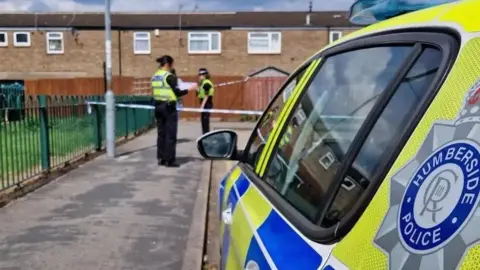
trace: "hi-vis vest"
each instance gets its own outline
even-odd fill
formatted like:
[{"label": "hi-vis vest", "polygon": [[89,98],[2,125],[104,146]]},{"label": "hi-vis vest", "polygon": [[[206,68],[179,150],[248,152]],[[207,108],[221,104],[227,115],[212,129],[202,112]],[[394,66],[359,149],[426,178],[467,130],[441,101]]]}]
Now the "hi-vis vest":
[{"label": "hi-vis vest", "polygon": [[286,132],[282,137],[279,144],[279,147],[282,147],[289,143],[293,134],[293,130],[291,126],[289,125],[287,126],[287,130]]},{"label": "hi-vis vest", "polygon": [[201,99],[205,98],[205,92],[203,88],[204,85],[206,84],[210,84],[211,86],[210,90],[209,91],[209,96],[213,96],[214,94],[214,88],[213,84],[210,80],[206,79],[204,80],[202,80],[199,88],[198,95],[197,95],[199,99]]},{"label": "hi-vis vest", "polygon": [[[285,133],[280,140],[279,145],[280,149],[281,148],[290,142],[291,138],[293,134],[293,130],[291,126],[292,125],[288,125]],[[276,121],[274,120],[273,124],[273,128],[277,127],[276,126]]]},{"label": "hi-vis vest", "polygon": [[167,78],[170,74],[168,71],[159,69],[152,78],[152,84],[153,96],[155,100],[162,101],[177,101],[177,97],[174,92],[173,90],[167,82]]}]

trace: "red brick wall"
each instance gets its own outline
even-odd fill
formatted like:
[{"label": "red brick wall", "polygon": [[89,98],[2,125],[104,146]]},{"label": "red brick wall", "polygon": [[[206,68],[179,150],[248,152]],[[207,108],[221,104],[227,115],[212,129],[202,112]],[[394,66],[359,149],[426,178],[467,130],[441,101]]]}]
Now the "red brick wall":
[{"label": "red brick wall", "polygon": [[[244,30],[234,30],[222,31],[222,50],[221,54],[199,55],[188,55],[188,31],[171,31],[161,31],[158,37],[151,31],[151,45],[152,53],[148,55],[134,55],[133,50],[133,31],[112,31],[112,50],[113,74],[137,77],[146,77],[151,75],[156,69],[155,59],[162,54],[171,54],[176,60],[176,68],[179,75],[194,75],[200,67],[207,67],[214,75],[223,76],[244,76],[253,71],[271,65],[290,72],[314,53],[327,44],[329,35],[327,30],[282,30],[282,50],[280,54],[274,55],[249,55],[247,51],[248,31]],[[69,31],[64,31],[64,41],[65,53],[60,55],[46,55],[46,31],[31,31],[31,47],[21,48],[13,46],[13,31],[8,32],[8,47],[0,47],[0,77],[10,73],[23,73],[19,76],[25,77],[36,72],[55,72],[57,76],[71,76],[99,77],[103,76],[104,46],[104,31],[86,31],[80,30],[75,36]],[[348,30],[344,32],[352,32]]]}]

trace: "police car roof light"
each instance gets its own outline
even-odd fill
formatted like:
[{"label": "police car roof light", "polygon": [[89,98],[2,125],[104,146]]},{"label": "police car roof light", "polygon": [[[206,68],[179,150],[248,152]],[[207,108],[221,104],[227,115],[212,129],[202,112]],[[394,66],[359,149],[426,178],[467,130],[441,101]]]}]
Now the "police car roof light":
[{"label": "police car roof light", "polygon": [[357,0],[350,8],[349,19],[351,23],[359,25],[368,25],[407,13],[440,5],[459,1],[457,0]]}]

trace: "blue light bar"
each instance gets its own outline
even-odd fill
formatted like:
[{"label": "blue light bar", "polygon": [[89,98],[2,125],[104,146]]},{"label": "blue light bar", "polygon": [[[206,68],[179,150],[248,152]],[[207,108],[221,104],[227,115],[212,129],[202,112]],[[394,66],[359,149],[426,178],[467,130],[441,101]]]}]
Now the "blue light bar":
[{"label": "blue light bar", "polygon": [[349,19],[351,23],[361,25],[368,25],[407,13],[427,8],[457,1],[459,0],[358,0],[351,6],[350,10]]}]

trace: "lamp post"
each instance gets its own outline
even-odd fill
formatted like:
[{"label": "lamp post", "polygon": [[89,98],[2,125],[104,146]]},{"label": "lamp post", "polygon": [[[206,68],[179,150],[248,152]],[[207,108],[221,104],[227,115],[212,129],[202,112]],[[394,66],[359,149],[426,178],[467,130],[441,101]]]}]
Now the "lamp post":
[{"label": "lamp post", "polygon": [[105,94],[106,110],[106,143],[107,157],[111,158],[115,158],[115,99],[114,94],[112,90],[112,72],[111,49],[111,16],[110,12],[111,6],[111,0],[105,0],[105,52],[106,88],[107,90]]}]

